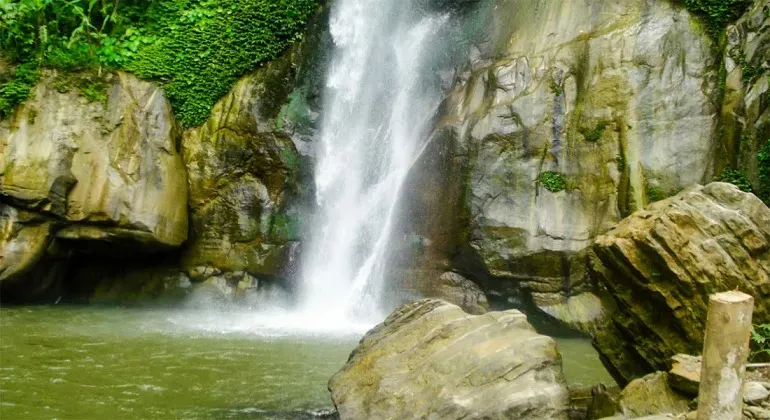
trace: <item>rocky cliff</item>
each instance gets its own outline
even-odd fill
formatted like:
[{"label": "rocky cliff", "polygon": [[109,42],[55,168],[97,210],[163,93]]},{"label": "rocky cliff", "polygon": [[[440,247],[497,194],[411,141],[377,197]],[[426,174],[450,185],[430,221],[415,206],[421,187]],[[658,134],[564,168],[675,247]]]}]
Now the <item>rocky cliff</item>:
[{"label": "rocky cliff", "polygon": [[424,251],[431,261],[448,260],[440,269],[457,270],[475,281],[497,300],[532,305],[587,332],[602,312],[586,281],[587,247],[616,222],[655,201],[674,194],[686,186],[712,180],[722,146],[719,134],[719,54],[702,24],[681,5],[665,1],[497,1],[489,24],[491,37],[469,50],[470,63],[456,73],[454,85],[445,103],[433,144],[422,161],[430,171],[414,171],[415,182],[430,191],[416,197],[413,213],[440,216],[412,228],[429,244]]}]

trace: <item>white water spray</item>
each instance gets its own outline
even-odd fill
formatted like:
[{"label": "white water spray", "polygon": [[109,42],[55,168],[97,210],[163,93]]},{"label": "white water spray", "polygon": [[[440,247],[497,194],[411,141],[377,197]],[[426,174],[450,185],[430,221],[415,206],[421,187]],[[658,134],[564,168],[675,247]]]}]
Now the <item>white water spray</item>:
[{"label": "white water spray", "polygon": [[330,27],[335,47],[326,85],[315,178],[319,213],[309,245],[304,251],[303,280],[300,298],[301,310],[321,323],[378,322],[382,319],[381,307],[383,290],[388,273],[386,262],[392,233],[397,223],[397,204],[410,168],[424,146],[432,119],[441,100],[441,91],[427,82],[429,51],[448,17],[418,11],[414,0],[337,0],[332,13]]}]

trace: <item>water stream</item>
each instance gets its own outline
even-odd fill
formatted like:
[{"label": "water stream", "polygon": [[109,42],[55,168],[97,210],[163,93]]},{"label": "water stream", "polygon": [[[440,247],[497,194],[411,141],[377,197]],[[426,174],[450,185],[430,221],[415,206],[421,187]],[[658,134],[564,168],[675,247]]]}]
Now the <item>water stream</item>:
[{"label": "water stream", "polygon": [[324,316],[325,322],[338,323],[350,318],[376,323],[383,319],[381,292],[387,278],[386,255],[394,226],[397,202],[408,172],[424,145],[432,119],[441,100],[442,92],[431,83],[431,55],[427,49],[437,47],[436,38],[448,20],[448,16],[420,9],[415,4],[420,2],[394,0],[339,0],[333,6],[330,29],[335,45],[332,62],[327,78],[317,166],[315,177],[319,215],[309,248],[304,253],[302,309],[315,317]]}]

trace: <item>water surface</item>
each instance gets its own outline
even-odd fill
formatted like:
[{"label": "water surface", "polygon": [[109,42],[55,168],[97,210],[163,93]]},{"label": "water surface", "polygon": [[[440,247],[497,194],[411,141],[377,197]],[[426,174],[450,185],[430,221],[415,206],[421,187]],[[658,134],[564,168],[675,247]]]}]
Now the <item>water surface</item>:
[{"label": "water surface", "polygon": [[[163,310],[55,306],[51,307],[13,307],[0,309],[0,419],[183,419],[301,418],[311,411],[332,408],[326,385],[329,378],[343,366],[351,350],[356,346],[361,333],[346,333],[330,328],[320,335],[289,328],[290,323],[279,314],[269,317],[243,312],[206,312],[187,310]],[[586,339],[559,339],[566,376],[571,383],[591,384],[609,379]],[[284,323],[271,323],[279,316]]]}]

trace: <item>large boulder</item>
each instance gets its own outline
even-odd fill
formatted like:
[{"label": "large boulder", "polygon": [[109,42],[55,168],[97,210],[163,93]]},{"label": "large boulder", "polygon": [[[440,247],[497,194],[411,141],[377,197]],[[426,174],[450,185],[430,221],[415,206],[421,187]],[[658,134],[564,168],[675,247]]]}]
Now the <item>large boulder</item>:
[{"label": "large boulder", "polygon": [[67,266],[73,249],[103,255],[146,254],[171,250],[182,244],[187,238],[187,177],[178,148],[180,137],[169,102],[157,87],[125,73],[92,74],[88,72],[67,74],[45,71],[40,82],[34,89],[32,97],[17,108],[12,116],[0,122],[0,286],[4,301],[58,300],[62,295]]},{"label": "large boulder", "polygon": [[709,294],[738,289],[755,297],[755,323],[770,322],[770,210],[755,196],[727,183],[713,183],[706,186],[694,186],[671,198],[654,204],[626,219],[606,234],[599,237],[592,248],[598,257],[592,273],[595,279],[609,290],[615,311],[595,336],[595,345],[609,368],[619,381],[624,382],[656,370],[668,371],[668,360],[675,354],[701,354]]},{"label": "large boulder", "polygon": [[503,419],[567,419],[569,396],[562,370],[560,357],[553,339],[536,333],[522,313],[514,310],[475,316],[465,313],[457,306],[438,300],[423,300],[401,306],[382,323],[367,333],[342,370],[329,381],[329,388],[341,419],[472,418]]},{"label": "large boulder", "polygon": [[[669,1],[620,0],[534,1],[496,0],[489,27],[491,41],[471,48],[468,68],[458,73],[438,124],[438,137],[421,162],[433,169],[417,179],[416,198],[441,204],[421,204],[437,221],[417,222],[414,230],[442,253],[448,253],[454,268],[480,284],[489,295],[511,300],[523,300],[562,316],[564,321],[590,330],[594,315],[573,310],[584,318],[571,320],[569,310],[553,309],[574,306],[570,298],[590,291],[586,281],[587,256],[580,252],[625,216],[690,184],[710,181],[716,149],[718,68],[708,36],[685,9]],[[450,224],[440,216],[446,213],[455,216]],[[435,164],[431,159],[443,159],[443,164]]]},{"label": "large boulder", "polygon": [[[80,81],[69,79],[86,76],[47,74],[34,90],[32,98],[20,106],[11,118],[0,124],[0,196],[15,206],[64,219],[66,223],[55,235],[70,240],[90,240],[137,243],[157,247],[176,247],[187,239],[187,191],[185,170],[177,148],[179,135],[170,105],[161,89],[121,72],[104,77],[94,76],[89,85],[80,89],[76,87]],[[99,94],[91,92],[92,98],[84,97],[83,89],[105,90]]]}]

